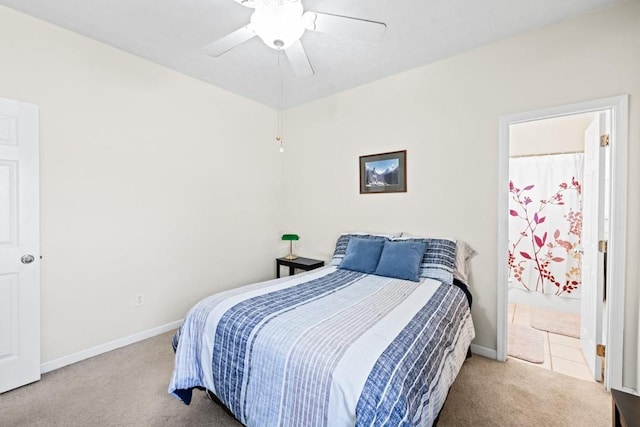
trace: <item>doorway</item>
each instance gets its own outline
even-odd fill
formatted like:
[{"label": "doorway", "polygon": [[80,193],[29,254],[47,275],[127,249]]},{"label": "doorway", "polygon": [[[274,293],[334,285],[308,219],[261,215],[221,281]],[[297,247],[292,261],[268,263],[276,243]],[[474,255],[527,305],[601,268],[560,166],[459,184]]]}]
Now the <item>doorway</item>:
[{"label": "doorway", "polygon": [[[509,201],[515,194],[509,186],[509,160],[511,152],[519,148],[511,146],[512,136],[516,129],[529,127],[536,122],[549,119],[566,120],[577,117],[592,121],[609,118],[610,168],[607,172],[612,176],[604,185],[609,193],[611,216],[601,229],[608,238],[607,256],[602,255],[601,272],[606,289],[599,293],[585,290],[583,301],[589,301],[592,306],[597,306],[601,315],[599,320],[595,311],[581,307],[579,311],[584,319],[583,325],[588,326],[587,335],[593,335],[595,344],[605,344],[606,351],[604,383],[606,388],[620,386],[622,381],[622,351],[624,275],[624,265],[626,192],[627,96],[621,96],[500,117],[499,152],[498,275],[497,360],[505,361],[507,357],[507,342],[508,322],[514,319],[514,312],[509,310],[510,283],[521,283],[524,272],[513,269],[513,260],[509,258],[509,219],[520,214],[509,208]],[[549,246],[549,239],[571,248],[573,259],[579,258],[583,249],[577,242],[569,243],[567,239],[560,238],[557,231],[536,234],[530,229],[528,235],[535,249]],[[546,289],[538,279],[538,301],[550,299],[545,294],[551,293],[572,296],[580,294],[570,283],[568,289],[564,276],[562,281],[555,278],[551,281],[552,289]],[[601,372],[594,344],[582,344],[583,348],[590,351],[585,357],[594,376]],[[576,298],[558,298],[556,309],[566,312],[576,311]],[[551,273],[540,267],[539,263],[531,270],[548,278]],[[537,151],[525,154],[550,154],[549,148],[538,144]],[[536,224],[546,221],[541,214],[535,219],[531,216],[525,224]],[[551,254],[549,263],[563,263],[565,257]],[[575,191],[581,183],[563,182]],[[532,255],[531,251],[518,250],[517,254],[527,257]],[[581,151],[563,147],[560,152]],[[530,184],[517,189],[521,192],[526,188],[531,191]],[[607,165],[603,150],[602,162],[600,166]],[[603,200],[607,198],[604,193],[596,196]],[[599,240],[603,235],[595,230]],[[561,272],[567,274],[572,267]],[[607,302],[601,301],[604,294]],[[525,196],[521,194],[524,205]]]},{"label": "doorway", "polygon": [[[589,243],[595,234],[590,229],[584,234],[582,229],[595,222],[594,217],[608,220],[607,209],[602,213],[589,211],[594,207],[584,201],[594,200],[592,182],[585,182],[585,178],[593,176],[585,170],[598,170],[599,164],[594,155],[586,159],[585,152],[606,155],[609,149],[599,150],[599,135],[608,132],[610,118],[607,113],[590,112],[512,124],[510,128],[509,156],[509,251],[507,353],[510,358],[588,381],[601,381],[601,368],[596,357],[585,353],[585,349],[595,348],[594,342],[602,342],[602,328],[596,330],[595,325],[602,325],[603,304],[585,304],[588,298],[597,298],[588,291],[596,287],[595,280],[587,272],[595,270],[584,265],[588,262],[595,265],[597,257],[597,245]],[[607,180],[608,168],[595,178]],[[605,202],[608,195],[603,192],[598,197]],[[589,339],[590,334],[601,338]],[[601,127],[599,114],[603,114]],[[580,339],[584,334],[584,345]]]}]

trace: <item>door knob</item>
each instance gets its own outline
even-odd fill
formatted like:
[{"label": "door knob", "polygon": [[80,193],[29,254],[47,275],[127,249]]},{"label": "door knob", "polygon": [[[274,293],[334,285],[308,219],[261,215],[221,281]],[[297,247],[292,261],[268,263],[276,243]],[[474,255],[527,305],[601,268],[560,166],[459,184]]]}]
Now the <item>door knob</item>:
[{"label": "door knob", "polygon": [[34,257],[34,256],[30,254],[26,254],[21,257],[21,262],[24,264],[28,264],[33,262],[35,258]]}]

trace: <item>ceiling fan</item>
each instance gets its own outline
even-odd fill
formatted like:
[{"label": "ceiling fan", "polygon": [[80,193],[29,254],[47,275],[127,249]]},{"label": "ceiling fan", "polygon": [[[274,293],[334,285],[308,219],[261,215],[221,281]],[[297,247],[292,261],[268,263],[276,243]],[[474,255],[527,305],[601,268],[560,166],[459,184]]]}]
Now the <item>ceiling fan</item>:
[{"label": "ceiling fan", "polygon": [[299,76],[312,76],[314,72],[300,39],[306,30],[329,33],[371,41],[380,41],[384,35],[386,28],[386,24],[379,22],[338,15],[303,10],[302,0],[233,0],[242,5],[254,9],[250,23],[213,42],[204,48],[205,52],[213,56],[217,57],[256,36],[260,37],[267,46],[277,50],[284,50],[295,73]]}]

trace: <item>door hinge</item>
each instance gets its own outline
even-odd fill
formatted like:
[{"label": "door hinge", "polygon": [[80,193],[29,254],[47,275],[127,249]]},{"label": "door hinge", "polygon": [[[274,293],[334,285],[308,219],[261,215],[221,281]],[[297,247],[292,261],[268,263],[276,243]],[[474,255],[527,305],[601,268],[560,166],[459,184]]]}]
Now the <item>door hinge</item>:
[{"label": "door hinge", "polygon": [[608,241],[606,240],[600,240],[598,243],[598,251],[604,253],[606,253],[608,248]]},{"label": "door hinge", "polygon": [[610,143],[610,138],[609,134],[605,134],[600,136],[600,146],[603,147],[608,147]]},{"label": "door hinge", "polygon": [[604,358],[605,356],[605,345],[603,344],[597,344],[596,347],[596,353],[598,357],[600,357]]}]

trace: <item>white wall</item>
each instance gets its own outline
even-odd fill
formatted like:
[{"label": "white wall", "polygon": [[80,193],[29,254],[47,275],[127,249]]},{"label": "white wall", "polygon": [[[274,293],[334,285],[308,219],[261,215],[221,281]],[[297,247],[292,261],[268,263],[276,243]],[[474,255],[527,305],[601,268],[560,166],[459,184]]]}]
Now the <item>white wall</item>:
[{"label": "white wall", "polygon": [[561,153],[584,152],[584,132],[597,116],[597,113],[585,113],[575,115],[522,123],[511,125],[509,129],[509,156],[518,156]]},{"label": "white wall", "polygon": [[[274,276],[274,258],[286,250],[279,240],[278,218],[281,207],[281,158],[273,139],[275,114],[273,110],[115,49],[0,6],[0,96],[33,103],[40,106],[42,302],[42,361],[45,362],[181,319],[195,300],[219,290]],[[144,307],[134,308],[134,294],[143,293]]]},{"label": "white wall", "polygon": [[[284,170],[285,220],[301,236],[299,254],[329,259],[338,233],[351,230],[396,231],[461,238],[469,242],[480,254],[473,260],[474,319],[477,333],[476,344],[496,349],[496,271],[498,123],[499,116],[627,93],[631,94],[630,101],[629,165],[636,165],[640,158],[640,3],[634,1],[493,44],[287,111],[288,142]],[[640,168],[629,167],[626,308],[624,384],[635,388],[638,289],[637,261],[640,257]],[[401,149],[407,149],[408,193],[359,195],[358,190],[358,156]]]}]

